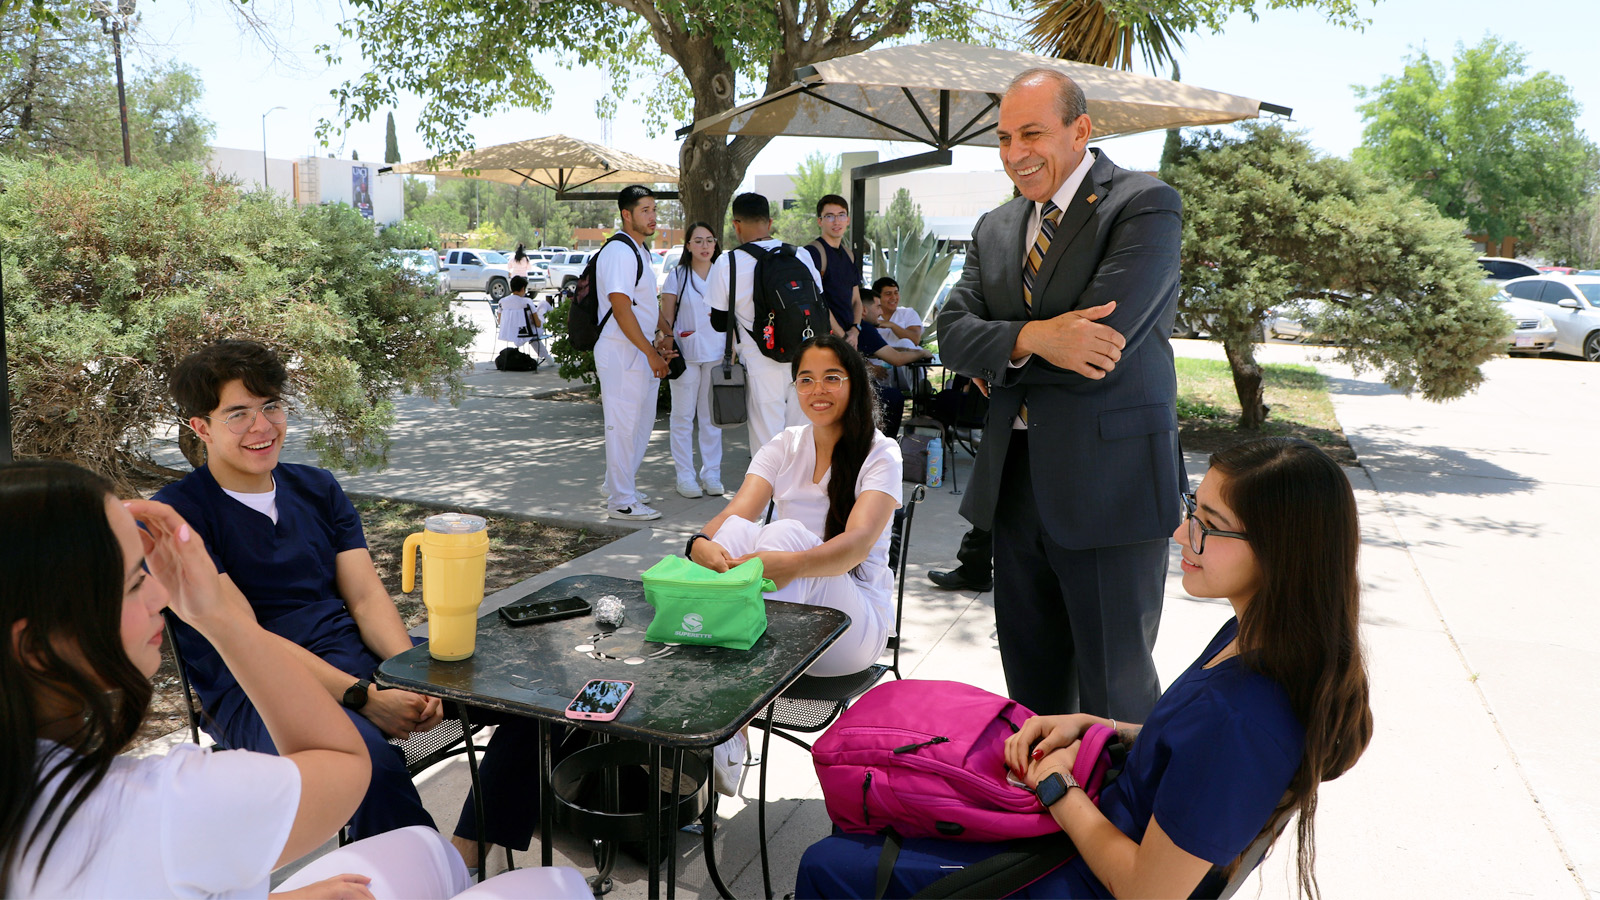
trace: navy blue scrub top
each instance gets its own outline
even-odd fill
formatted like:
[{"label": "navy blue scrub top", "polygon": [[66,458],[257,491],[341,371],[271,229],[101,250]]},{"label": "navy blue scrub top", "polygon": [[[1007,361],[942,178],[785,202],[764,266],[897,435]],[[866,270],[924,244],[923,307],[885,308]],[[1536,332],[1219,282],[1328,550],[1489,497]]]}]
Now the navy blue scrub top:
[{"label": "navy blue scrub top", "polygon": [[[1277,682],[1244,666],[1236,655],[1207,670],[1204,665],[1238,634],[1238,620],[1230,618],[1190,667],[1162,694],[1133,744],[1122,773],[1104,793],[1099,808],[1120,831],[1141,843],[1152,814],[1176,846],[1217,866],[1226,866],[1251,844],[1270,818],[1300,764],[1305,730],[1292,710],[1286,691]],[[1086,896],[1110,897],[1079,856],[1062,873],[1082,879]]]},{"label": "navy blue scrub top", "polygon": [[[822,276],[821,285],[823,298],[842,328],[848,330],[855,322],[853,302],[853,290],[861,285],[861,269],[850,257],[842,244],[836,249],[823,241],[823,250],[827,255],[827,270]],[[814,244],[808,244],[805,249],[810,253],[818,270],[822,270],[821,256]]]},{"label": "navy blue scrub top", "polygon": [[[228,575],[251,604],[262,627],[308,649],[332,665],[356,677],[369,677],[375,662],[337,589],[336,555],[347,550],[367,547],[358,513],[332,474],[319,468],[281,462],[272,472],[276,487],[277,523],[226,494],[205,465],[157,493],[153,499],[172,505],[205,541],[219,572]],[[246,700],[218,654],[198,632],[180,623],[177,635],[202,703],[221,716]]]}]

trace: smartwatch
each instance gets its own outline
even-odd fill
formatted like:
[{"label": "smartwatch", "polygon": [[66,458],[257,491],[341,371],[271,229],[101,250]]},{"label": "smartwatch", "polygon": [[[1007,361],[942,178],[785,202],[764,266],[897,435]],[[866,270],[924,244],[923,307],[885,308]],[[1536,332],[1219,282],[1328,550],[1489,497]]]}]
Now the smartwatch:
[{"label": "smartwatch", "polygon": [[368,700],[368,690],[371,685],[370,680],[364,678],[358,680],[346,690],[340,702],[342,706],[352,710],[360,710],[365,706]]},{"label": "smartwatch", "polygon": [[1048,809],[1063,798],[1071,789],[1081,787],[1069,772],[1053,772],[1037,784],[1035,794],[1042,806]]}]

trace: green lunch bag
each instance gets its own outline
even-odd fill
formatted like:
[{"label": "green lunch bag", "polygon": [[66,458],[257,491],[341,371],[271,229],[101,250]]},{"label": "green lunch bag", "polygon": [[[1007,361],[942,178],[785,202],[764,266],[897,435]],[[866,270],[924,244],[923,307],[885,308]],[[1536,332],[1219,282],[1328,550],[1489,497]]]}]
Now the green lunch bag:
[{"label": "green lunch bag", "polygon": [[680,556],[668,556],[642,574],[645,598],[655,609],[655,615],[645,635],[648,641],[701,645],[747,650],[764,634],[768,624],[762,592],[775,590],[775,584],[764,577],[761,559],[753,559],[720,574]]}]

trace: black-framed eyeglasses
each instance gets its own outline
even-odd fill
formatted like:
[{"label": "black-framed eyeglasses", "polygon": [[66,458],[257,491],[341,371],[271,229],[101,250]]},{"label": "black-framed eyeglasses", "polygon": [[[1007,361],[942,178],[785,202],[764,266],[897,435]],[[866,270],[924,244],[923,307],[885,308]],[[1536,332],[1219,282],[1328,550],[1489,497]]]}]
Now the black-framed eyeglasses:
[{"label": "black-framed eyeglasses", "polygon": [[836,214],[824,214],[818,217],[823,221],[831,223],[841,221],[847,221],[850,217],[848,213],[838,213]]},{"label": "black-framed eyeglasses", "polygon": [[1213,536],[1246,540],[1248,535],[1242,532],[1227,531],[1209,528],[1196,516],[1197,500],[1194,492],[1186,492],[1181,495],[1185,508],[1188,526],[1188,539],[1191,550],[1198,555],[1203,554],[1206,537]]},{"label": "black-framed eyeglasses", "polygon": [[241,435],[249,431],[254,425],[258,413],[271,424],[280,425],[286,422],[288,413],[287,404],[277,400],[263,403],[260,407],[235,410],[222,418],[222,422],[232,434]]}]

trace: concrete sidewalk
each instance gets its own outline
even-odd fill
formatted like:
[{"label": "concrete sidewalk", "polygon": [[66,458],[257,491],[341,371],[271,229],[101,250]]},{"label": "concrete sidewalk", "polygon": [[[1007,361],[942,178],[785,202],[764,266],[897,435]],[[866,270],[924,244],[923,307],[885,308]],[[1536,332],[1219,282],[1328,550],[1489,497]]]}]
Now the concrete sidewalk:
[{"label": "concrete sidewalk", "polygon": [[[1364,631],[1372,680],[1376,736],[1357,768],[1323,788],[1317,823],[1317,875],[1326,897],[1587,897],[1600,880],[1600,776],[1595,775],[1598,607],[1586,597],[1588,511],[1600,500],[1600,477],[1588,460],[1600,434],[1600,411],[1572,401],[1591,397],[1600,367],[1542,360],[1499,360],[1485,368],[1490,381],[1478,395],[1442,407],[1394,394],[1372,376],[1317,362],[1335,381],[1335,405],[1363,467],[1350,470],[1363,520]],[[573,525],[614,526],[602,507],[603,443],[600,405],[536,399],[564,386],[552,373],[499,373],[482,366],[469,378],[470,396],[457,408],[403,397],[388,469],[341,478],[347,490],[538,516]],[[964,525],[949,481],[920,508],[909,550],[902,663],[909,677],[955,678],[1003,693],[990,596],[938,591],[925,572],[951,565]],[[490,606],[566,575],[589,572],[633,577],[681,544],[720,509],[719,499],[685,500],[677,495],[662,418],[639,479],[665,517],[594,553],[488,599]],[[799,854],[830,829],[808,756],[780,740],[770,753],[768,822],[777,894],[791,890]],[[1174,550],[1156,659],[1165,684],[1178,676],[1231,613],[1226,603],[1185,596]],[[752,773],[737,799],[721,802],[717,849],[721,874],[739,898],[761,896]],[[452,829],[466,783],[464,762],[454,761],[423,776],[424,798],[445,830]],[[1285,840],[1254,877],[1264,897],[1293,897],[1293,855]],[[679,895],[712,896],[698,840],[679,841]],[[723,482],[736,488],[750,456],[742,430],[727,432]],[[625,860],[616,873],[615,897],[644,897],[644,869]],[[1264,361],[1306,361],[1316,353],[1291,344],[1262,347]],[[578,841],[558,840],[558,856],[592,873],[589,850]],[[1178,341],[1180,355],[1220,357],[1220,344]],[[971,462],[962,456],[954,473],[965,486]],[[1197,481],[1206,460],[1191,455],[1188,470]],[[309,461],[291,435],[289,460]],[[518,864],[537,863],[537,845]]]}]

